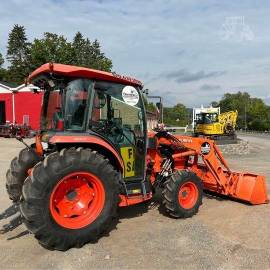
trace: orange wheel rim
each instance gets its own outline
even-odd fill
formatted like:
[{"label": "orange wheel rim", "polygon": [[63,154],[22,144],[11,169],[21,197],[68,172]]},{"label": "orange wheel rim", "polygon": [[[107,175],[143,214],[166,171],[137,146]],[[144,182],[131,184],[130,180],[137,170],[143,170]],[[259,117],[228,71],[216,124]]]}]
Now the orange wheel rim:
[{"label": "orange wheel rim", "polygon": [[181,207],[185,209],[189,209],[193,208],[196,203],[198,199],[199,194],[197,186],[192,182],[186,182],[180,187],[178,197],[179,203]]},{"label": "orange wheel rim", "polygon": [[69,174],[60,180],[53,190],[50,197],[50,211],[53,218],[60,226],[70,229],[79,229],[84,227],[93,223],[100,214],[105,204],[105,191],[102,183],[99,178],[92,174],[87,172],[78,172]]}]

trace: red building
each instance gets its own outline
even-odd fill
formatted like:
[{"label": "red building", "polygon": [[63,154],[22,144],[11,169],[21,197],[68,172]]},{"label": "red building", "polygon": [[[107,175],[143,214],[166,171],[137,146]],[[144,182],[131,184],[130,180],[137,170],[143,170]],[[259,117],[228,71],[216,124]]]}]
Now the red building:
[{"label": "red building", "polygon": [[12,85],[6,83],[0,82],[0,125],[7,123],[13,123],[30,125],[32,129],[36,130],[39,129],[39,125],[40,113],[42,98],[42,94],[34,94],[31,90],[31,86],[26,88],[24,84],[16,87]]}]

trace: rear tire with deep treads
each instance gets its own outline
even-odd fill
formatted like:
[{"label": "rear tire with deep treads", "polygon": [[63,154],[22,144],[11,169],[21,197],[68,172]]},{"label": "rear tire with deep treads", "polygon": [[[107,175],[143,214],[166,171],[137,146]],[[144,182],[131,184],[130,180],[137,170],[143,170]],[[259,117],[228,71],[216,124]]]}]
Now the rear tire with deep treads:
[{"label": "rear tire with deep treads", "polygon": [[19,201],[22,191],[22,187],[24,182],[27,177],[27,173],[30,168],[31,168],[40,161],[40,158],[33,148],[31,149],[25,148],[20,151],[19,155],[12,160],[9,168],[6,174],[6,188],[10,199],[15,202]]},{"label": "rear tire with deep treads", "polygon": [[163,198],[163,204],[166,210],[170,216],[177,218],[187,218],[192,216],[196,214],[202,202],[203,187],[200,178],[194,173],[190,171],[186,170],[176,170],[165,183],[165,186],[162,192]]},{"label": "rear tire with deep treads", "polygon": [[[20,207],[24,222],[29,231],[33,233],[41,245],[49,249],[66,250],[72,247],[80,247],[90,241],[95,241],[107,230],[112,221],[116,216],[119,198],[119,189],[120,175],[105,158],[96,152],[89,149],[77,148],[79,149],[72,148],[70,149],[64,149],[60,152],[55,152],[47,156],[45,160],[37,164],[34,168],[31,175],[27,179],[23,187],[23,195]],[[94,175],[101,184],[105,193],[104,203],[98,215],[90,224],[81,226],[81,222],[77,227],[76,222],[77,215],[75,218],[75,222],[69,229],[69,224],[61,217],[57,219],[57,214],[52,207],[52,198],[58,199],[56,195],[62,194],[54,190],[63,184],[63,179],[69,175],[75,174],[78,172],[85,174]],[[72,222],[73,216],[69,216],[70,219]]]}]

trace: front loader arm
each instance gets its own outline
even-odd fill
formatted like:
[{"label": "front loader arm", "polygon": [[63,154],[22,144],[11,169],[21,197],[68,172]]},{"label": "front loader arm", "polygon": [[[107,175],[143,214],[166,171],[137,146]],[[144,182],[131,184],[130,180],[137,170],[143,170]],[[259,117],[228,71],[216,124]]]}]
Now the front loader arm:
[{"label": "front loader arm", "polygon": [[182,144],[183,148],[178,153],[174,153],[172,156],[177,165],[177,159],[187,157],[187,169],[189,169],[196,173],[201,179],[203,183],[204,189],[210,191],[254,204],[260,204],[269,202],[266,184],[264,176],[246,172],[242,173],[236,172],[232,172],[229,167],[219,148],[214,141],[204,138],[197,138],[186,136],[173,136]]}]

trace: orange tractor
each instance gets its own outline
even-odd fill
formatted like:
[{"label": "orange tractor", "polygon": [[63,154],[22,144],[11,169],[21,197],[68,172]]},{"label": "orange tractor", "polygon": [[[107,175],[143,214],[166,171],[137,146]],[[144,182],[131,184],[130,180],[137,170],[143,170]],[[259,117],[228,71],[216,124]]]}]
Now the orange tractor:
[{"label": "orange tractor", "polygon": [[11,199],[19,204],[24,223],[29,231],[33,233],[42,246],[50,249],[65,250],[74,246],[79,247],[90,241],[95,241],[108,229],[117,212],[118,207],[124,207],[150,200],[158,189],[162,191],[163,205],[170,216],[178,218],[188,218],[197,213],[202,201],[203,190],[209,191],[252,204],[268,203],[267,190],[264,177],[249,173],[237,173],[230,170],[220,151],[213,141],[203,138],[196,138],[185,136],[174,136],[165,131],[147,133],[145,110],[142,97],[142,83],[137,80],[111,73],[79,67],[51,63],[41,66],[28,77],[28,83],[33,83],[43,91],[43,101],[41,111],[41,128],[34,144],[23,149],[18,156],[12,160],[10,168],[7,173],[7,190]]}]

